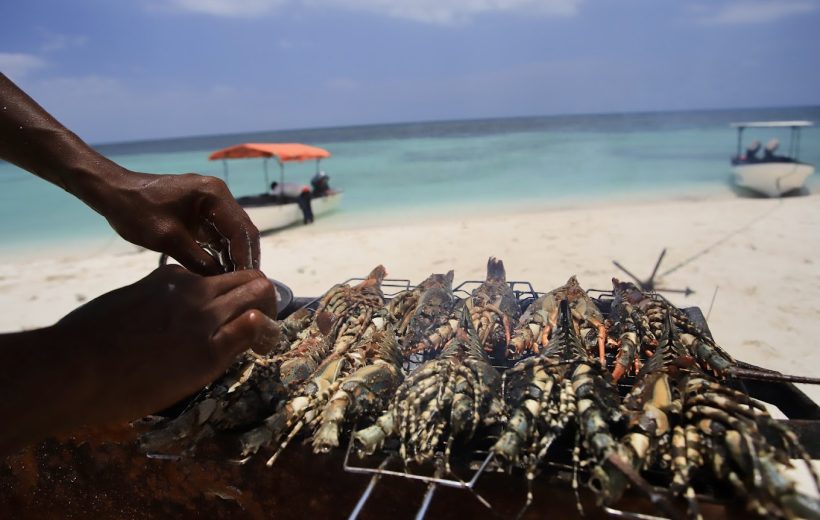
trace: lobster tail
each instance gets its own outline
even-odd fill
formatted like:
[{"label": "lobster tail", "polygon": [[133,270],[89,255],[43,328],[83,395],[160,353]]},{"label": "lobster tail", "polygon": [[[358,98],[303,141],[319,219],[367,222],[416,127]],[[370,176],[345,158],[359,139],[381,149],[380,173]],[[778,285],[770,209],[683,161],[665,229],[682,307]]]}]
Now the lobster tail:
[{"label": "lobster tail", "polygon": [[661,343],[665,340],[665,343],[670,346],[675,344],[675,329],[674,324],[672,318],[672,312],[667,311],[665,315],[664,324],[663,335],[664,339]]},{"label": "lobster tail", "polygon": [[559,334],[568,334],[574,332],[570,307],[568,299],[564,298],[559,305],[559,309],[556,332]]},{"label": "lobster tail", "polygon": [[383,265],[379,265],[371,271],[366,279],[356,286],[357,288],[376,287],[380,287],[383,281],[387,274],[385,267]]},{"label": "lobster tail", "polygon": [[506,282],[506,274],[503,262],[495,257],[490,257],[488,261],[487,268],[487,281],[493,280],[502,282]]},{"label": "lobster tail", "polygon": [[456,331],[456,338],[461,339],[459,340],[475,343],[476,347],[479,351],[483,351],[480,345],[480,341],[478,337],[478,333],[472,321],[471,313],[463,301],[456,312],[456,316],[458,317],[458,325]]},{"label": "lobster tail", "polygon": [[627,290],[629,286],[629,282],[623,282],[621,281],[617,278],[613,277],[612,279],[613,289],[617,291],[623,291]]},{"label": "lobster tail", "polygon": [[471,335],[476,335],[477,333],[473,324],[470,311],[467,307],[465,302],[461,302],[457,311],[459,317],[459,321],[458,328]]},{"label": "lobster tail", "polygon": [[374,268],[369,275],[369,278],[375,278],[380,284],[387,275],[386,269],[383,265],[379,265]]}]

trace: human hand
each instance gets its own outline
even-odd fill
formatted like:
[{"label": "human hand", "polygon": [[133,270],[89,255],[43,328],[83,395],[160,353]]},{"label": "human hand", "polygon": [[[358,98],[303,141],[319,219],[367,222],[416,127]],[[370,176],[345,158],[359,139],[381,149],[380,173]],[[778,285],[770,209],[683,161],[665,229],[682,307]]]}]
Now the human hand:
[{"label": "human hand", "polygon": [[107,219],[120,236],[133,243],[171,256],[187,268],[202,275],[222,273],[225,269],[198,244],[202,243],[224,254],[230,261],[229,270],[259,269],[259,232],[229,191],[224,182],[216,178],[194,174],[172,175],[154,175],[123,170],[117,174],[107,174],[108,183],[106,189],[92,203]]},{"label": "human hand", "polygon": [[133,420],[162,409],[193,393],[223,373],[238,354],[249,348],[264,354],[278,341],[279,327],[272,319],[276,312],[275,289],[259,270],[247,270],[209,277],[201,277],[178,266],[164,266],[132,285],[105,294],[70,313],[53,327],[53,334],[69,353],[78,371],[73,381],[81,398],[64,422],[75,424],[101,424]]},{"label": "human hand", "polygon": [[103,156],[62,125],[0,72],[0,157],[53,183],[79,198],[103,215],[122,237],[138,245],[170,255],[187,268],[200,274],[217,274],[226,270],[198,244],[205,244],[231,260],[230,270],[255,269],[259,267],[259,232],[220,179],[193,174],[177,175],[154,175],[129,171]]}]

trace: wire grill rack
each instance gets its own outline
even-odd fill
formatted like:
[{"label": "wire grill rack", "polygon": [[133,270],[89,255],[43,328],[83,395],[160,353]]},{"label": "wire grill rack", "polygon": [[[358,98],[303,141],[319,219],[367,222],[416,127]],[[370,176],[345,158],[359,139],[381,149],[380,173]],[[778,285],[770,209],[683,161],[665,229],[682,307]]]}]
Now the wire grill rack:
[{"label": "wire grill rack", "polygon": [[[427,514],[437,489],[446,488],[460,490],[483,506],[488,515],[493,515],[493,504],[476,489],[482,475],[506,471],[494,463],[489,447],[498,434],[498,430],[486,432],[482,441],[472,443],[446,467],[442,457],[437,462],[423,465],[402,462],[397,446],[388,442],[379,454],[361,458],[350,455],[354,452],[351,438],[344,456],[343,468],[346,473],[370,476],[370,480],[348,518],[358,518],[377,485],[385,479],[403,479],[425,483],[426,487],[416,506],[415,519],[420,520]],[[785,421],[798,435],[813,458],[820,458],[820,408],[791,383],[750,381],[735,377],[728,383],[751,397],[777,406],[789,419]],[[671,506],[668,490],[668,475],[661,472],[649,472],[646,477],[634,482],[656,509],[662,511],[664,516],[607,507],[603,508],[606,516],[645,520],[680,517],[679,509]],[[542,465],[542,478],[566,484],[573,479],[572,453],[574,432],[569,428],[555,443]],[[537,290],[530,281],[508,281],[523,312],[530,303],[545,293]],[[415,285],[408,279],[384,279],[382,289],[387,301],[406,291],[414,289]],[[613,294],[611,290],[591,289],[586,292],[594,299],[605,317],[610,316]],[[467,298],[483,281],[467,279],[453,288],[454,295],[461,299]],[[725,503],[717,490],[706,488],[697,495],[699,503]],[[695,306],[682,310],[708,334],[709,329],[701,310]],[[287,314],[301,308],[316,309],[321,297],[311,298],[295,298],[292,307]],[[635,377],[623,377],[619,383],[619,390],[624,396],[632,385]],[[357,277],[344,280],[343,284],[355,284],[365,279]],[[416,360],[404,367],[407,371],[414,369],[420,361]],[[762,371],[766,370],[738,361],[739,365]],[[666,301],[662,296],[652,293],[653,298]],[[502,373],[508,366],[496,366]],[[607,352],[611,362],[615,352]],[[519,481],[524,485],[524,477],[518,474]],[[523,502],[519,515],[524,514]]]}]

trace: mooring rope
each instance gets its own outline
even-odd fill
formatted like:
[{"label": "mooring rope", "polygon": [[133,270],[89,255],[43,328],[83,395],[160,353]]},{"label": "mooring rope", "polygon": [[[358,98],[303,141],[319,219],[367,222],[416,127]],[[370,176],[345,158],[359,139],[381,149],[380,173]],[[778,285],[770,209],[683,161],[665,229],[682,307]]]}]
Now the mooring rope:
[{"label": "mooring rope", "polygon": [[778,203],[768,210],[750,221],[738,229],[734,230],[720,238],[716,241],[705,248],[675,265],[661,274],[660,277],[664,277],[674,272],[710,252],[730,239],[739,234],[747,230],[758,222],[771,215],[773,212],[781,207],[783,203],[783,199],[778,199]]}]

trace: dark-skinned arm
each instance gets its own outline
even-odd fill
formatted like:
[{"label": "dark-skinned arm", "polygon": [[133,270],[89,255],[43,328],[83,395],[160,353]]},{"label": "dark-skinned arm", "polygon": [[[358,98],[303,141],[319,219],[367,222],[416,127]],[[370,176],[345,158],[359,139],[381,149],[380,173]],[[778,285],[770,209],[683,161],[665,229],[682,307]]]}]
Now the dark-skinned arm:
[{"label": "dark-skinned arm", "polygon": [[126,240],[155,251],[167,253],[189,269],[201,274],[216,274],[223,270],[197,243],[206,243],[217,249],[226,249],[235,269],[257,269],[259,265],[259,232],[220,179],[195,174],[161,175],[135,172],[125,169],[97,152],[61,124],[0,72],[0,157],[62,188],[77,197],[106,218],[113,228]]},{"label": "dark-skinned arm", "polygon": [[6,418],[0,431],[0,457],[53,434],[70,432],[80,426],[96,426],[123,423],[162,409],[191,394],[223,373],[238,354],[250,347],[262,355],[279,340],[279,327],[269,316],[275,314],[275,296],[273,286],[259,271],[247,270],[204,278],[177,266],[164,266],[132,285],[107,293],[75,310],[53,326],[37,330],[0,335],[0,417]]},{"label": "dark-skinned arm", "polygon": [[[102,214],[122,237],[141,246],[170,254],[191,271],[175,266],[161,267],[139,282],[101,296],[78,309],[53,326],[37,330],[0,335],[0,417],[6,418],[0,431],[0,456],[50,435],[70,431],[81,425],[93,426],[129,421],[164,408],[209,383],[228,367],[237,354],[250,347],[261,353],[275,342],[280,330],[272,318],[277,314],[274,287],[257,268],[259,264],[259,239],[257,230],[220,180],[196,175],[154,175],[129,171],[100,155],[62,125],[0,73],[0,158],[11,162],[65,189]],[[216,249],[224,245],[237,272],[206,277],[198,274],[217,274],[223,269],[198,244],[209,243]]]}]

